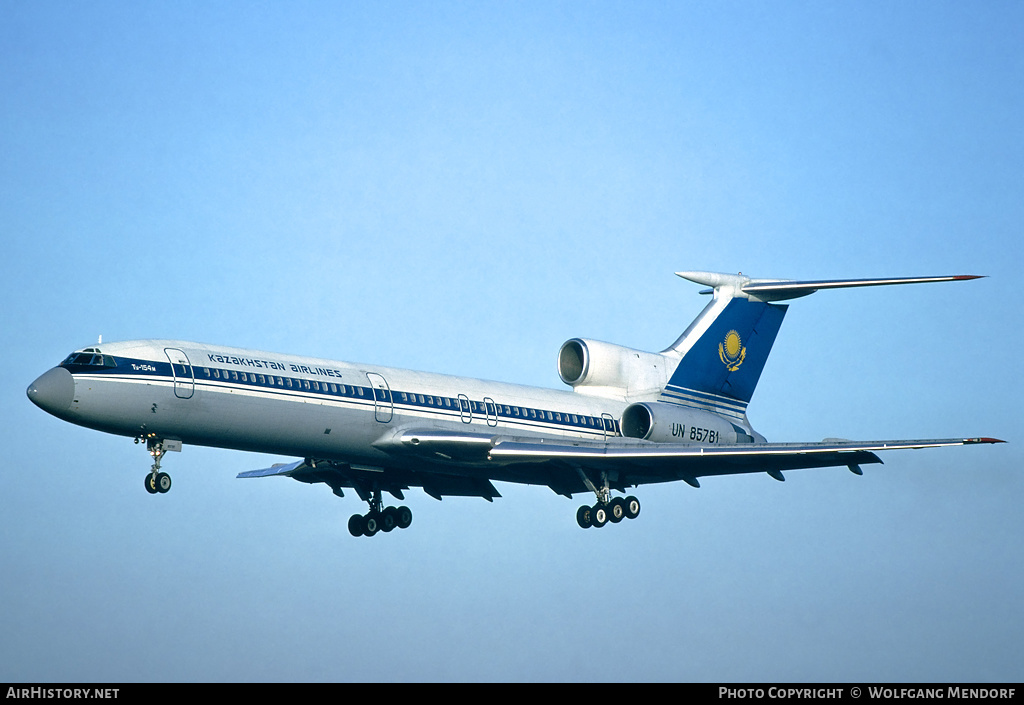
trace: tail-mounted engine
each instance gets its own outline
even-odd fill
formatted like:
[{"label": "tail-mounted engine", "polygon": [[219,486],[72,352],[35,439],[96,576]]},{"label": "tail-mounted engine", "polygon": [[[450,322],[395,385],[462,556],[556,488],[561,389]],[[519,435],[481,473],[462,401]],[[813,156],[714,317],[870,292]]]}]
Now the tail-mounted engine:
[{"label": "tail-mounted engine", "polygon": [[560,378],[577,392],[610,396],[636,395],[660,391],[667,382],[671,372],[671,361],[662,354],[645,352],[604,342],[575,338],[565,342],[560,348],[558,356],[558,370]]},{"label": "tail-mounted engine", "polygon": [[751,443],[755,439],[742,428],[717,415],[661,402],[639,402],[628,406],[622,413],[620,427],[623,436],[658,442],[717,444]]}]

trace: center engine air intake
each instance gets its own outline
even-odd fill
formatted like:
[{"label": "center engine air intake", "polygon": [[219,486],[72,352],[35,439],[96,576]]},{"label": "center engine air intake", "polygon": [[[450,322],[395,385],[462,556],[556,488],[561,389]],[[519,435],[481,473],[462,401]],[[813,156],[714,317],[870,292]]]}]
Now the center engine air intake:
[{"label": "center engine air intake", "polygon": [[660,390],[668,380],[669,361],[661,354],[641,351],[605,342],[575,338],[567,341],[560,348],[557,361],[558,372],[561,380],[580,392],[609,396]]},{"label": "center engine air intake", "polygon": [[563,344],[558,354],[558,370],[560,378],[567,384],[574,385],[580,382],[587,372],[589,357],[586,344],[582,340],[572,339]]}]

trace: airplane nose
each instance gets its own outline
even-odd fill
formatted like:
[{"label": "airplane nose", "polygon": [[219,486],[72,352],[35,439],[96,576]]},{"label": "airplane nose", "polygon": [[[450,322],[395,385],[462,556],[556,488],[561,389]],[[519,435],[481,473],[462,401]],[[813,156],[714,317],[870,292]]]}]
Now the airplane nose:
[{"label": "airplane nose", "polygon": [[40,408],[56,416],[68,410],[73,400],[75,391],[75,383],[71,374],[67,369],[60,367],[55,367],[46,372],[29,385],[26,393],[29,399]]}]

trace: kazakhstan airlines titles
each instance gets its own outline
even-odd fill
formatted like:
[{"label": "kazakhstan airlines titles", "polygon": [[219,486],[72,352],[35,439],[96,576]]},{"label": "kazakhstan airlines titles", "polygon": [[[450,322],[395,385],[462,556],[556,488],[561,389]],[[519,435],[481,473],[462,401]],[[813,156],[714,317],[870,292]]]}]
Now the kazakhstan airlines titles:
[{"label": "kazakhstan airlines titles", "polygon": [[207,355],[211,362],[266,369],[285,371],[330,377],[339,379],[344,376],[341,371],[329,368],[311,367],[305,365],[287,364],[268,360],[216,354]]}]

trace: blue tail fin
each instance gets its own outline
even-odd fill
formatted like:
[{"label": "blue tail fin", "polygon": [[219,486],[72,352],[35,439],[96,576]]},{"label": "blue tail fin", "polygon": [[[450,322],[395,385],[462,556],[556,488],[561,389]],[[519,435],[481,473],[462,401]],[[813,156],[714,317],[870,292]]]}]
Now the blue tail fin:
[{"label": "blue tail fin", "polygon": [[785,315],[788,306],[720,295],[716,291],[716,297],[666,354],[679,353],[680,360],[662,394],[664,400],[741,418],[751,399]]}]

